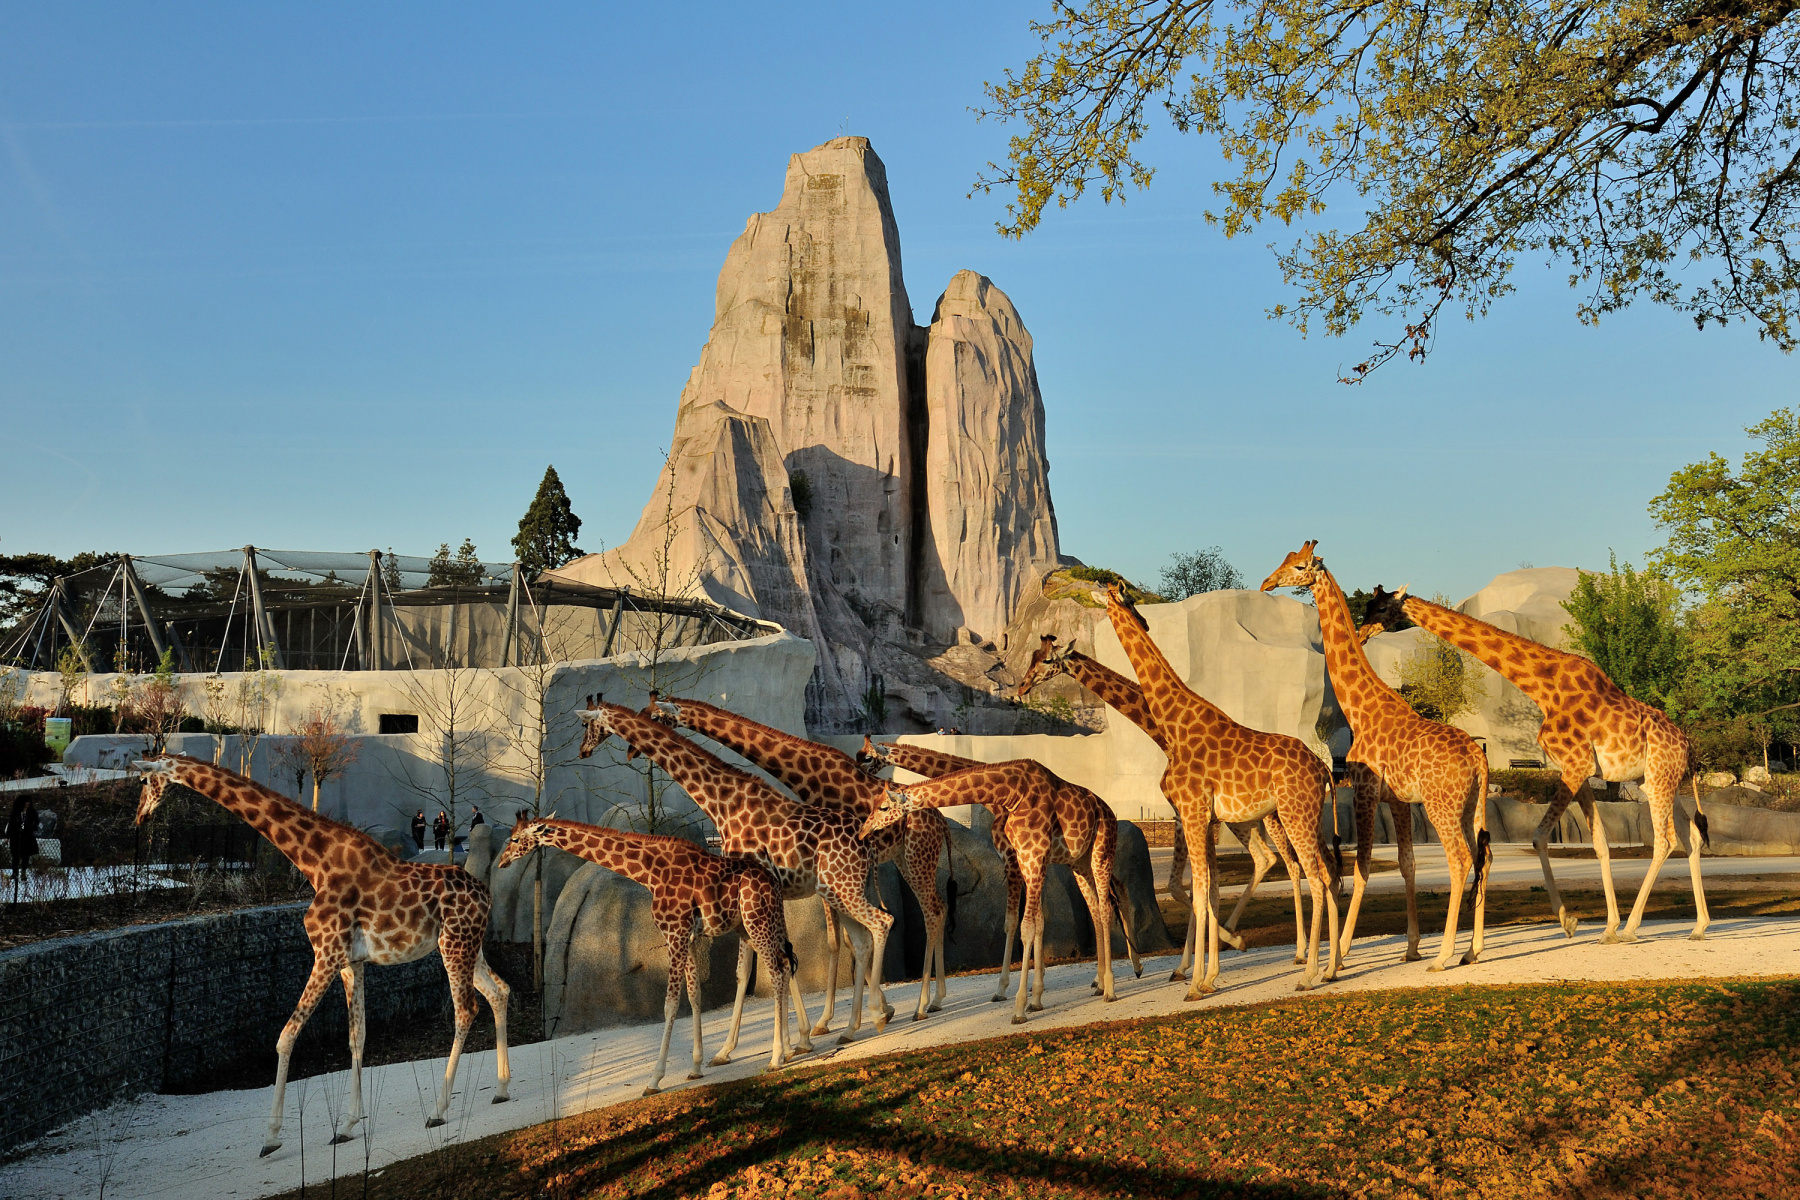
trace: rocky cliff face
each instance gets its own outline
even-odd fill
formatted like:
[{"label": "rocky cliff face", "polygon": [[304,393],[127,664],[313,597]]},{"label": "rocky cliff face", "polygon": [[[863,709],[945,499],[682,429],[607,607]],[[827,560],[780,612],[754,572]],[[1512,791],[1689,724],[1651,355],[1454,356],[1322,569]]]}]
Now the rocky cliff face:
[{"label": "rocky cliff face", "polygon": [[1020,603],[1059,560],[1044,448],[1044,418],[1029,336],[1009,299],[982,276],[963,270],[950,282],[927,330],[915,326],[902,275],[899,240],[882,165],[866,138],[838,138],[790,159],[781,201],[773,211],[752,215],[721,270],[713,329],[680,399],[670,462],[631,537],[617,549],[573,562],[554,574],[580,582],[641,588],[658,579],[674,594],[702,595],[813,640],[820,659],[808,700],[807,724],[819,732],[864,728],[892,694],[886,727],[942,723],[973,694],[996,690],[982,663],[964,663],[946,647],[1001,641]]}]

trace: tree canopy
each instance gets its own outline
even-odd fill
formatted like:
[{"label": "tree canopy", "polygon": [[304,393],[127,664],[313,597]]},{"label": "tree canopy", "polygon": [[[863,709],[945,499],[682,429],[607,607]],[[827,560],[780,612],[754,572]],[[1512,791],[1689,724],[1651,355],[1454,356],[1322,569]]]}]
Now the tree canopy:
[{"label": "tree canopy", "polygon": [[1577,650],[1595,661],[1611,680],[1631,696],[1666,711],[1676,710],[1676,694],[1687,674],[1689,656],[1677,587],[1654,572],[1638,573],[1629,562],[1621,569],[1614,555],[1608,573],[1581,572],[1576,589],[1563,606],[1573,619],[1566,628]]},{"label": "tree canopy", "polygon": [[1241,589],[1246,584],[1238,570],[1226,559],[1220,547],[1214,546],[1189,553],[1175,553],[1171,557],[1170,563],[1161,570],[1158,591],[1168,601],[1177,601],[1194,595],[1216,590]]},{"label": "tree canopy", "polygon": [[1686,704],[1698,715],[1761,715],[1800,709],[1800,415],[1783,408],[1746,431],[1763,447],[1745,454],[1738,470],[1718,453],[1674,472],[1667,488],[1648,508],[1669,537],[1654,563],[1676,584],[1701,598],[1690,619],[1695,674]]},{"label": "tree canopy", "polygon": [[549,466],[512,542],[519,563],[530,579],[543,571],[560,566],[583,553],[575,544],[582,522],[575,513],[554,466]]},{"label": "tree canopy", "polygon": [[429,563],[427,587],[477,586],[481,584],[484,572],[472,539],[466,537],[453,558],[448,543],[442,543]]},{"label": "tree canopy", "polygon": [[1566,263],[1584,323],[1648,297],[1705,324],[1744,320],[1785,351],[1793,349],[1799,268],[1792,254],[1800,192],[1800,53],[1788,0],[1576,0],[1341,3],[1337,0],[1054,0],[1051,20],[1032,23],[1045,48],[988,88],[983,116],[1016,125],[1005,163],[991,165],[975,186],[1013,194],[1003,232],[1019,237],[1037,226],[1049,205],[1066,206],[1094,185],[1109,202],[1150,184],[1154,170],[1141,151],[1157,103],[1177,129],[1215,141],[1231,168],[1212,184],[1218,205],[1205,215],[1232,237],[1273,218],[1288,224],[1345,204],[1360,216],[1357,227],[1311,231],[1278,252],[1278,265],[1298,295],[1270,314],[1339,336],[1369,315],[1391,322],[1351,381],[1401,353],[1422,359],[1445,308],[1477,317],[1511,289],[1510,273],[1522,254]]}]

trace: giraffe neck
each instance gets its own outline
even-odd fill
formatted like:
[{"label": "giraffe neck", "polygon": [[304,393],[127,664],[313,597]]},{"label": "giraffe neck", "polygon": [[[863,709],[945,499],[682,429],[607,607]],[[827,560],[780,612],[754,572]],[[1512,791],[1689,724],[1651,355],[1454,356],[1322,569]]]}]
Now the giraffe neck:
[{"label": "giraffe neck", "polygon": [[1384,723],[1412,715],[1411,707],[1374,671],[1359,639],[1346,599],[1334,577],[1322,564],[1311,590],[1320,620],[1328,672],[1333,690],[1353,731],[1361,733]]},{"label": "giraffe neck", "polygon": [[658,863],[667,859],[671,841],[691,848],[692,844],[680,839],[588,825],[570,821],[551,819],[541,823],[541,841],[598,864],[648,887],[656,882]]},{"label": "giraffe neck", "polygon": [[887,748],[886,757],[894,766],[929,778],[934,778],[972,767],[983,765],[977,761],[929,748],[912,745],[894,745]]},{"label": "giraffe neck", "polygon": [[173,779],[239,816],[288,858],[317,890],[326,872],[326,855],[332,847],[350,841],[357,852],[393,857],[387,849],[362,832],[318,814],[265,787],[213,764],[183,757]]},{"label": "giraffe neck", "polygon": [[728,814],[759,808],[775,812],[786,810],[792,804],[760,779],[728,765],[655,720],[627,708],[602,702],[612,730],[674,779],[718,827]]},{"label": "giraffe neck", "polygon": [[1082,685],[1154,739],[1162,747],[1163,739],[1151,715],[1141,689],[1129,679],[1079,652],[1071,651],[1065,661],[1071,675]]},{"label": "giraffe neck", "polygon": [[1498,628],[1486,622],[1424,600],[1409,597],[1403,601],[1403,611],[1410,620],[1477,658],[1523,691],[1548,713],[1557,699],[1559,678],[1565,666],[1586,661]]},{"label": "giraffe neck", "polygon": [[1154,723],[1166,732],[1179,720],[1205,727],[1227,728],[1235,725],[1226,714],[1189,688],[1152,640],[1140,614],[1122,607],[1107,595],[1108,615],[1139,681],[1141,691]]},{"label": "giraffe neck", "polygon": [[854,801],[871,809],[880,803],[880,787],[856,768],[854,760],[843,751],[788,734],[704,702],[677,699],[683,725],[739,753],[808,802]]},{"label": "giraffe neck", "polygon": [[1011,764],[972,764],[968,767],[933,777],[922,783],[907,786],[905,790],[916,808],[941,808],[969,804],[984,804],[999,813],[1007,813],[1017,802],[1020,794],[1013,788],[1002,789],[996,786],[1004,782]]}]

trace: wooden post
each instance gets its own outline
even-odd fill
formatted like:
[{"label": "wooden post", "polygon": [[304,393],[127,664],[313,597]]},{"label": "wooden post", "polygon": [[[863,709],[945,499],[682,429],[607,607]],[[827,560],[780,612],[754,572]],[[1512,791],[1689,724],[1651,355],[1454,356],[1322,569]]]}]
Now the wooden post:
[{"label": "wooden post", "polygon": [[384,649],[380,620],[381,563],[379,550],[371,550],[369,586],[370,601],[367,631],[369,654],[365,669],[381,670]]}]

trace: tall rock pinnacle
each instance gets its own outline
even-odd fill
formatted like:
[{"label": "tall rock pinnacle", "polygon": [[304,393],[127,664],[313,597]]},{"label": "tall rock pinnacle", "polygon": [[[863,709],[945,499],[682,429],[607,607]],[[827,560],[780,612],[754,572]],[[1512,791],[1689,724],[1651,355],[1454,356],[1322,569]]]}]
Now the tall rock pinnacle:
[{"label": "tall rock pinnacle", "polygon": [[[1028,336],[1009,299],[982,276],[961,271],[941,298],[929,332],[916,328],[902,277],[899,239],[881,161],[865,138],[846,136],[791,157],[778,207],[752,217],[725,257],[710,337],[681,394],[669,465],[629,540],[617,549],[570,563],[553,574],[579,582],[640,588],[651,573],[675,590],[779,623],[819,647],[819,667],[808,696],[808,723],[819,731],[860,727],[883,690],[922,661],[899,646],[1001,638],[1021,596],[1057,564],[1056,528],[1044,457],[1044,418]],[[907,703],[923,721],[917,699],[932,687],[913,685]]]}]

